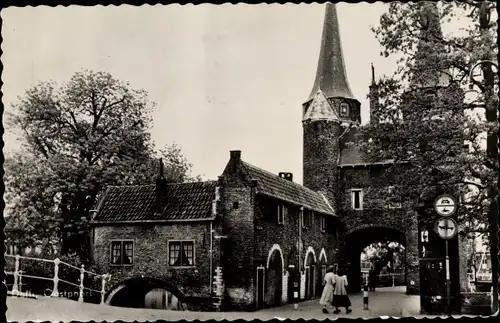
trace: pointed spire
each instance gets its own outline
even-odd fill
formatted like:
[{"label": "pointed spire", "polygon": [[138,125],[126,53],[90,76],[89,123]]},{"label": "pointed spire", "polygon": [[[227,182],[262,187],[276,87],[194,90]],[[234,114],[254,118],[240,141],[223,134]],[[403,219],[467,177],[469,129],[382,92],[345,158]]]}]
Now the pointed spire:
[{"label": "pointed spire", "polygon": [[444,73],[445,67],[440,64],[442,61],[438,56],[447,51],[440,40],[443,36],[440,21],[437,3],[429,1],[423,1],[419,3],[420,9],[420,23],[421,27],[420,34],[420,39],[415,56],[415,62],[412,68],[412,76],[410,80],[410,88],[445,86],[449,85],[449,77]]},{"label": "pointed spire", "polygon": [[159,163],[160,161],[160,169],[159,178],[162,178],[163,180],[164,176],[164,167],[163,160],[161,157]]},{"label": "pointed spire", "polygon": [[343,56],[340,35],[339,25],[337,15],[336,4],[328,3],[326,5],[324,24],[323,28],[320,52],[315,82],[307,101],[312,100],[319,89],[323,90],[327,98],[338,97],[355,99],[348,84]]},{"label": "pointed spire", "polygon": [[374,85],[376,85],[375,80],[375,72],[373,63],[371,63],[371,70],[372,80],[371,84]]}]

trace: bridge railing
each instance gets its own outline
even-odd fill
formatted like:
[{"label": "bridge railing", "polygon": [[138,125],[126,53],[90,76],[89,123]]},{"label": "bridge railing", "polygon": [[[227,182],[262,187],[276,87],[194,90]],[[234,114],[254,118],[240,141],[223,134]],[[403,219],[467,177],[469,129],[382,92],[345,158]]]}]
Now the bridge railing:
[{"label": "bridge railing", "polygon": [[[86,270],[83,264],[79,267],[73,265],[60,260],[59,258],[49,259],[7,254],[5,257],[6,261],[5,272],[7,276],[13,276],[13,284],[6,284],[12,286],[8,293],[13,296],[33,296],[37,294],[30,291],[23,291],[23,287],[28,284],[23,284],[23,280],[35,280],[40,288],[38,289],[38,293],[42,293],[48,297],[55,297],[64,296],[70,298],[78,297],[78,302],[84,302],[84,294],[87,292],[100,294],[100,303],[104,304],[105,287],[112,275],[106,274],[102,275]],[[22,270],[22,265],[29,265],[31,261],[33,269],[33,262],[40,268],[44,275],[40,275],[37,270]],[[60,292],[61,288],[61,283],[68,285],[64,291]],[[90,287],[84,285],[84,282],[90,283]],[[92,287],[100,286],[100,290],[93,288]]]}]

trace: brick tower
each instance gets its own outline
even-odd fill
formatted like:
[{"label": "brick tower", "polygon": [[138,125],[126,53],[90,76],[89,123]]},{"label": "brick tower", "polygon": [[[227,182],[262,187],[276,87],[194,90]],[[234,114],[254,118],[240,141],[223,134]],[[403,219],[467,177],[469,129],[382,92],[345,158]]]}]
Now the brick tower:
[{"label": "brick tower", "polygon": [[332,205],[336,205],[335,200],[337,186],[337,166],[344,140],[351,136],[351,130],[361,122],[360,115],[360,102],[353,96],[347,79],[343,56],[336,8],[336,4],[326,3],[326,9],[316,76],[314,84],[308,99],[303,105],[303,184],[310,189],[321,192],[329,199]]}]

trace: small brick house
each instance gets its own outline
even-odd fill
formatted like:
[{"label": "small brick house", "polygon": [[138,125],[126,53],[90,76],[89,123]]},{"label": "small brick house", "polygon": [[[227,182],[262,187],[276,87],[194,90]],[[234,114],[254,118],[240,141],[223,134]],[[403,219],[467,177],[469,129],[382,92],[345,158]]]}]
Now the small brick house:
[{"label": "small brick house", "polygon": [[[301,299],[315,298],[320,292],[321,280],[327,265],[334,263],[338,246],[338,229],[341,224],[337,221],[332,207],[324,196],[293,182],[291,173],[272,174],[241,160],[241,151],[231,151],[229,163],[217,181],[170,184],[160,175],[155,185],[108,187],[101,196],[92,224],[92,245],[94,263],[101,271],[112,274],[108,287],[107,302],[111,304],[136,307],[154,307],[150,298],[160,298],[156,307],[171,308],[171,299],[186,303],[188,307],[204,304],[210,307],[217,297],[214,285],[215,268],[221,268],[223,285],[222,303],[225,309],[253,310],[294,301],[294,291],[298,292]],[[152,290],[160,290],[154,295],[150,295]]]},{"label": "small brick house", "polygon": [[131,299],[130,286],[139,286],[134,290],[141,294],[141,289],[150,286],[163,288],[169,292],[171,299],[196,299],[210,296],[210,290],[212,273],[211,269],[219,265],[219,249],[211,244],[210,231],[218,232],[220,225],[220,218],[217,213],[218,187],[216,181],[176,184],[169,183],[161,176],[155,185],[108,187],[102,195],[92,222],[92,256],[94,263],[100,271],[111,274],[111,281],[107,283],[111,293],[108,297],[108,303],[134,307],[145,307],[144,293],[136,299]]}]

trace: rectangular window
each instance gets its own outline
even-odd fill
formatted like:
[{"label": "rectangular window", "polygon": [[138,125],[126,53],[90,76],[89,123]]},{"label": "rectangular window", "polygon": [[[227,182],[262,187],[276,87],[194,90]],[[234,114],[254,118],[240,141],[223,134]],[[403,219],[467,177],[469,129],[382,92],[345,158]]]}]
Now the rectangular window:
[{"label": "rectangular window", "polygon": [[326,230],[326,217],[322,215],[320,217],[320,230],[321,232],[325,232]]},{"label": "rectangular window", "polygon": [[307,228],[312,226],[313,219],[312,219],[314,215],[312,210],[303,210],[302,215],[302,226],[303,228]]},{"label": "rectangular window", "polygon": [[401,202],[400,198],[396,192],[395,187],[393,186],[389,186],[388,189],[389,204],[389,208],[401,208]]},{"label": "rectangular window", "polygon": [[363,191],[360,189],[352,189],[351,192],[352,208],[355,210],[362,210],[363,208]]},{"label": "rectangular window", "polygon": [[169,265],[176,267],[189,267],[194,266],[194,241],[169,241]]},{"label": "rectangular window", "polygon": [[349,104],[346,102],[342,102],[340,105],[340,112],[341,116],[349,116]]},{"label": "rectangular window", "polygon": [[129,240],[117,240],[115,241],[111,241],[111,265],[129,265],[133,264],[133,260],[134,248],[133,241]]},{"label": "rectangular window", "polygon": [[284,224],[285,212],[285,205],[281,204],[278,204],[278,215],[277,220],[278,224]]}]

